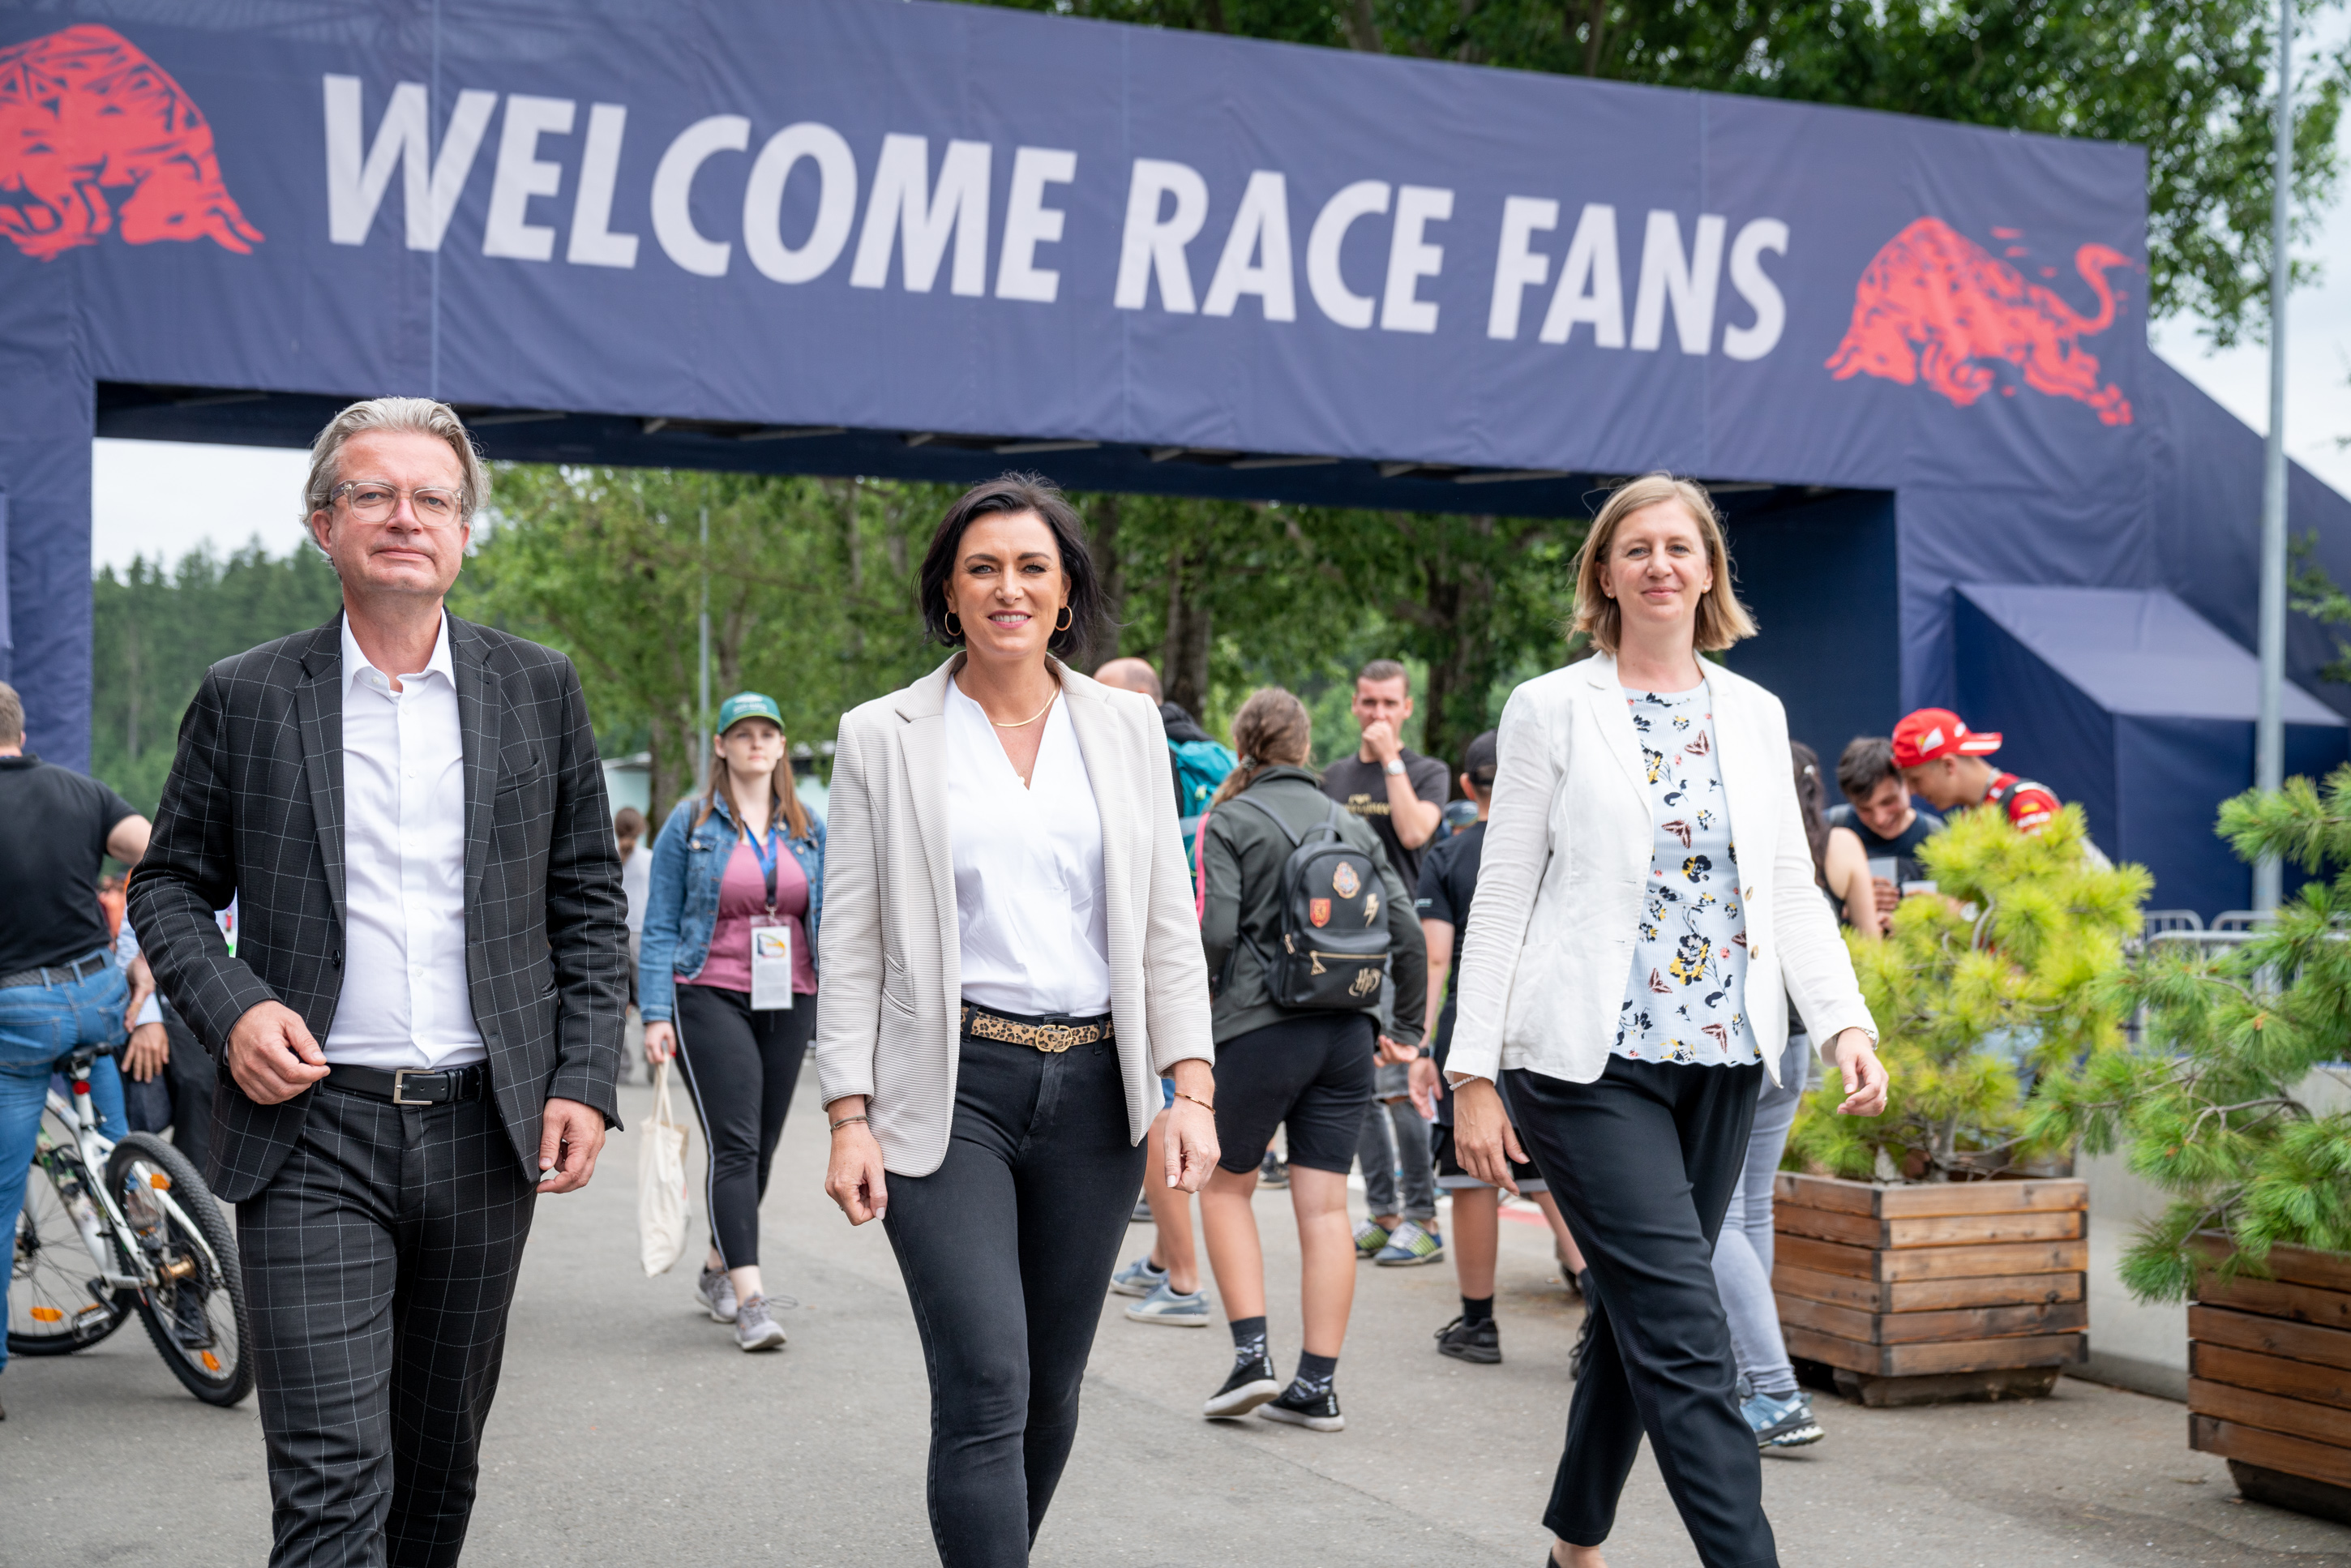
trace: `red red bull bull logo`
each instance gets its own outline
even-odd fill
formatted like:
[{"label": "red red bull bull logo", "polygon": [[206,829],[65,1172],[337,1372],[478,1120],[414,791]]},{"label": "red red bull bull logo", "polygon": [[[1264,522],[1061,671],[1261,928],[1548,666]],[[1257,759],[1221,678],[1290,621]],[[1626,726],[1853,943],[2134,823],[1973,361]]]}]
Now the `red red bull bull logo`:
[{"label": "red red bull bull logo", "polygon": [[110,27],[84,24],[0,50],[0,231],[26,256],[45,261],[118,230],[127,244],[211,239],[235,253],[246,254],[265,237],[244,215],[221,180],[210,124],[179,82],[143,52]]},{"label": "red red bull bull logo", "polygon": [[[2026,388],[2086,403],[2109,427],[2132,423],[2132,406],[2119,387],[2101,380],[2098,361],[2081,343],[2114,324],[2117,298],[2106,273],[2136,264],[2105,245],[2085,245],[2076,252],[2074,265],[2098,300],[2098,312],[2089,316],[1938,218],[1922,218],[1909,225],[1875,256],[1857,285],[1851,325],[1827,367],[1842,381],[1865,372],[1907,385],[1922,382],[1959,407],[1970,406],[2001,382],[1993,363],[2005,361]],[[2004,395],[2015,395],[2012,382],[2001,387]]]}]

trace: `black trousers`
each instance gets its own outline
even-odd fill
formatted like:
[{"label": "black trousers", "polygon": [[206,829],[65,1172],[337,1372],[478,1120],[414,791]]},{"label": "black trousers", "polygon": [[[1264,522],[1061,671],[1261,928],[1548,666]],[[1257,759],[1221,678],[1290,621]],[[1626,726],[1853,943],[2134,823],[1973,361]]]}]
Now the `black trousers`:
[{"label": "black trousers", "polygon": [[442,1568],[458,1562],[475,1494],[480,1438],[497,1384],[509,1309],[535,1197],[495,1108],[487,1100],[411,1109],[323,1085],[313,1092],[301,1134],[285,1165],[262,1193],[238,1206],[237,1224],[273,1504],[272,1568]]},{"label": "black trousers", "polygon": [[961,1047],[955,1120],[945,1162],[926,1177],[889,1176],[884,1223],[905,1279],[925,1354],[934,1406],[927,1490],[934,1540],[946,1568],[1023,1568],[1071,1448],[1079,1416],[1080,1385],[1116,1254],[1142,1182],[1144,1147],[1131,1141],[1120,1060],[1113,1043],[1079,1046],[1061,1053],[966,1037]]},{"label": "black trousers", "polygon": [[1594,1277],[1587,1310],[1600,1316],[1571,1404],[1565,1445],[1544,1524],[1571,1545],[1597,1546],[1612,1532],[1618,1498],[1646,1430],[1674,1502],[1706,1568],[1777,1568],[1776,1546],[1761,1505],[1759,1450],[1735,1400],[1736,1360],[1711,1267],[1713,1247],[1743,1164],[1762,1067],[1702,1067],[1633,1061],[1611,1056],[1601,1079],[1582,1085],[1518,1069],[1504,1074],[1520,1138],[1548,1182]]},{"label": "black trousers", "polygon": [[169,1127],[174,1145],[201,1172],[204,1169],[210,1140],[215,1069],[212,1060],[168,1001],[161,1008],[171,1055],[162,1072],[142,1083],[132,1079],[126,1071],[122,1075],[128,1123],[134,1131],[161,1133]]},{"label": "black trousers", "polygon": [[791,1009],[754,1011],[746,992],[682,983],[674,988],[680,1069],[702,1126],[708,1149],[705,1200],[713,1244],[726,1269],[758,1265],[758,1210],[768,1184],[772,1163],[816,1021],[816,997],[798,995]]}]

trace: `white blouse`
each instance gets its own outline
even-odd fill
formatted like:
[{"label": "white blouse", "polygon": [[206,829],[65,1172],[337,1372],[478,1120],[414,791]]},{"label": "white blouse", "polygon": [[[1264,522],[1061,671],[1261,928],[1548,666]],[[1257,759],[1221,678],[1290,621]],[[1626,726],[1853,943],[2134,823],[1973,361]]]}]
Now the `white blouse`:
[{"label": "white blouse", "polygon": [[983,708],[949,679],[944,713],[950,768],[947,789],[964,999],[995,1011],[1030,1016],[1097,1017],[1112,1010],[1102,817],[1064,696],[1054,700],[1029,787],[1024,788]]},{"label": "white blouse", "polygon": [[1742,1065],[1761,1060],[1761,1049],[1745,1009],[1748,943],[1739,858],[1719,758],[1711,687],[1705,684],[1675,695],[1625,688],[1625,695],[1639,744],[1656,825],[1642,916],[1612,1054],[1635,1061],[1705,1065]]}]

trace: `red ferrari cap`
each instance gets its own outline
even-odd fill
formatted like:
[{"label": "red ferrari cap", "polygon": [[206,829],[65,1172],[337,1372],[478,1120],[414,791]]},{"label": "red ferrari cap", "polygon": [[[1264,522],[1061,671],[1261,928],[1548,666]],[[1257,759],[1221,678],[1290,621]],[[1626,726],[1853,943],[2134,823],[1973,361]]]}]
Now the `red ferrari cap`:
[{"label": "red ferrari cap", "polygon": [[1898,769],[1911,768],[1949,756],[1988,754],[1998,750],[2002,741],[1999,732],[1971,732],[1954,712],[1940,708],[1925,708],[1909,714],[1896,726],[1892,737],[1893,761]]}]

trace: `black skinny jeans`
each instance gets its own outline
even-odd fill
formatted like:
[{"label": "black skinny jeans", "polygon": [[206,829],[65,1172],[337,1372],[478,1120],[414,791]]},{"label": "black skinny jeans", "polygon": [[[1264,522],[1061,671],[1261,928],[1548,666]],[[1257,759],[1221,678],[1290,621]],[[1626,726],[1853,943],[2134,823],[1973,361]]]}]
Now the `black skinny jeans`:
[{"label": "black skinny jeans", "polygon": [[1071,1448],[1079,1416],[1080,1387],[1110,1274],[1142,1181],[1145,1148],[1131,1141],[1120,1060],[1113,1043],[1079,1046],[1060,1053],[966,1036],[962,1042],[953,1129],[945,1162],[929,1176],[888,1176],[884,1225],[903,1270],[925,1351],[934,1404],[927,1490],[934,1539],[945,1568],[1023,1568]]},{"label": "black skinny jeans", "polygon": [[758,1211],[817,1015],[815,995],[796,996],[791,1009],[753,1011],[747,992],[681,983],[674,989],[680,1069],[704,1131],[708,1152],[705,1206],[711,1219],[712,1242],[726,1269],[758,1265]]},{"label": "black skinny jeans", "polygon": [[1594,1288],[1586,1306],[1598,1319],[1571,1403],[1566,1439],[1544,1525],[1571,1545],[1597,1546],[1610,1535],[1621,1490],[1646,1430],[1665,1480],[1705,1568],[1777,1568],[1775,1542],[1762,1509],[1760,1453],[1735,1399],[1736,1360],[1711,1267],[1713,1248],[1744,1162],[1762,1067],[1687,1066],[1611,1058],[1598,1081],[1579,1084],[1519,1069],[1503,1074],[1520,1141],[1541,1171],[1591,1268]]}]

